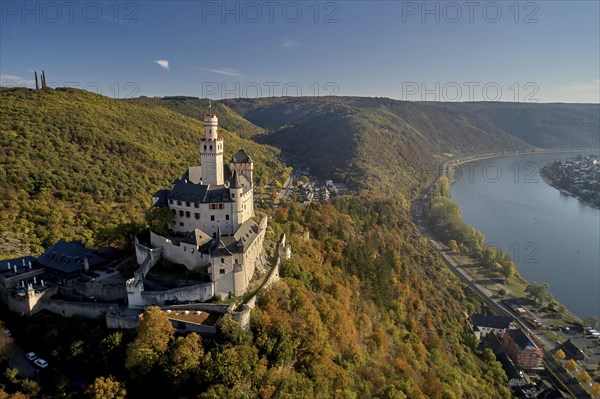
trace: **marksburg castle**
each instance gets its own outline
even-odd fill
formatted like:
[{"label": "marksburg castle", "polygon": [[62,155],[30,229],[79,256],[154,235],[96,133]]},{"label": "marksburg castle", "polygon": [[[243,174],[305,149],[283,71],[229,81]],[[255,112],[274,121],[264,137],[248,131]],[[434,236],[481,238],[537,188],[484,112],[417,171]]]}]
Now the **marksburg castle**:
[{"label": "marksburg castle", "polygon": [[210,284],[204,285],[204,289],[196,295],[198,300],[206,300],[216,295],[222,298],[244,295],[263,251],[263,243],[267,222],[266,216],[255,217],[253,203],[253,161],[245,151],[239,150],[227,165],[223,163],[224,141],[218,134],[218,119],[216,114],[207,114],[204,119],[205,135],[200,141],[200,166],[191,166],[170,190],[161,190],[155,193],[152,199],[152,206],[170,209],[175,218],[169,230],[173,233],[161,235],[154,231],[150,231],[149,243],[136,245],[136,253],[141,272],[127,282],[129,306],[147,305],[149,300],[141,297],[142,279],[150,268],[161,257],[173,263],[185,265],[189,270],[206,271],[210,278]]}]

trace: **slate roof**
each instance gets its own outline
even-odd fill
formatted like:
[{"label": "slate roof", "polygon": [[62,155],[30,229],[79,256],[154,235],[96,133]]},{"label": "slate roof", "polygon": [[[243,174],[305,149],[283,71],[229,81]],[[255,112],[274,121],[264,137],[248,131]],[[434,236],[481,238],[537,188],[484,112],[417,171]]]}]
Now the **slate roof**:
[{"label": "slate roof", "polygon": [[251,185],[247,178],[242,174],[237,172],[238,171],[234,171],[231,176],[230,181],[229,179],[230,188],[243,188],[243,193],[245,193],[251,189]]},{"label": "slate roof", "polygon": [[195,229],[184,237],[181,242],[198,246],[202,246],[214,239],[200,229]]},{"label": "slate roof", "polygon": [[158,198],[157,202],[153,206],[160,207],[166,207],[168,202],[168,196],[170,192],[169,190],[164,189],[156,192],[153,196],[153,198]]},{"label": "slate roof", "polygon": [[241,149],[233,155],[231,162],[234,163],[251,163],[253,162],[251,158],[244,150]]},{"label": "slate roof", "polygon": [[213,186],[193,183],[185,179],[183,179],[176,182],[173,188],[170,192],[167,197],[168,200],[176,200],[201,203],[232,202],[229,192],[229,189],[224,186]]},{"label": "slate roof", "polygon": [[31,256],[24,256],[17,258],[2,260],[0,262],[0,273],[9,272],[9,267],[8,266],[10,263],[10,271],[14,271],[14,266],[17,266],[18,271],[24,267],[28,267],[30,261],[33,269],[37,266],[37,262],[35,258]]},{"label": "slate roof", "polygon": [[38,262],[45,267],[69,274],[78,271],[84,270],[84,259],[87,258],[90,268],[106,262],[106,260],[85,247],[83,243],[76,241],[68,242],[61,240],[47,249],[38,259]]},{"label": "slate roof", "polygon": [[507,333],[512,341],[522,350],[527,349],[536,349],[537,347],[521,329],[511,329],[507,331]]},{"label": "slate roof", "polygon": [[582,350],[570,341],[572,340],[570,339],[566,340],[561,346],[561,347],[566,354],[568,359],[569,358],[573,358],[577,360],[581,360],[585,358],[585,356]]},{"label": "slate roof", "polygon": [[474,326],[491,328],[498,329],[504,329],[508,328],[513,319],[509,317],[498,316],[489,314],[474,314],[471,316],[471,320]]}]

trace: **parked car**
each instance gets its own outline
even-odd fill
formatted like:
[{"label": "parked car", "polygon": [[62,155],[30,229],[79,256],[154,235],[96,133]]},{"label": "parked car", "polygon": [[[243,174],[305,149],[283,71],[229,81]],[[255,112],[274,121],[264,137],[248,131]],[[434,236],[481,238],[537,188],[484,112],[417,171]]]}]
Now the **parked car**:
[{"label": "parked car", "polygon": [[34,364],[39,367],[41,368],[45,368],[48,367],[48,362],[45,360],[41,358],[39,358],[35,360]]},{"label": "parked car", "polygon": [[34,361],[39,357],[33,352],[28,352],[30,353],[26,353],[25,356],[26,358],[32,361]]}]

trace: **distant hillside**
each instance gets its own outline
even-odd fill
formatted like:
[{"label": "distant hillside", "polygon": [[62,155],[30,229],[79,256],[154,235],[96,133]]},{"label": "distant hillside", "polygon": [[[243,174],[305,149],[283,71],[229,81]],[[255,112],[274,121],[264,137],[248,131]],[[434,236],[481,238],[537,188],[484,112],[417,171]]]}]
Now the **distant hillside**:
[{"label": "distant hillside", "polygon": [[[133,222],[143,222],[143,211],[149,206],[152,192],[160,188],[166,188],[191,165],[199,164],[199,139],[203,133],[203,127],[198,121],[160,107],[149,108],[75,89],[40,90],[16,89],[2,89],[0,94],[0,191],[3,195],[0,207],[0,259],[31,252],[36,253],[59,239],[81,239],[93,245],[97,237],[92,234]],[[238,149],[243,148],[254,158],[256,182],[260,185],[285,178],[285,170],[277,159],[278,150],[243,139],[221,128],[220,133],[225,139],[226,160]]]},{"label": "distant hillside", "polygon": [[439,108],[469,112],[482,118],[534,146],[541,148],[573,148],[592,147],[596,148],[600,146],[600,104],[575,104],[553,103],[549,104],[527,103],[467,102],[469,103],[425,103]]},{"label": "distant hillside", "polygon": [[[138,105],[163,107],[169,109],[198,120],[202,121],[208,110],[209,103],[207,99],[201,99],[196,97],[174,96],[169,97],[142,97],[124,100],[123,101]],[[218,102],[212,102],[212,112],[218,114],[219,118],[219,125],[225,129],[238,135],[243,138],[248,138],[265,133],[264,129],[251,123],[222,103]]]},{"label": "distant hillside", "polygon": [[281,148],[295,163],[306,163],[317,176],[345,180],[356,187],[369,187],[388,193],[404,193],[412,196],[428,176],[432,174],[438,161],[450,155],[522,149],[527,148],[527,144],[486,121],[471,114],[409,102],[398,101],[384,98],[332,97],[320,98],[302,97],[298,98],[272,98],[223,100],[225,104],[241,114],[255,124],[268,129],[270,133],[256,139]]}]

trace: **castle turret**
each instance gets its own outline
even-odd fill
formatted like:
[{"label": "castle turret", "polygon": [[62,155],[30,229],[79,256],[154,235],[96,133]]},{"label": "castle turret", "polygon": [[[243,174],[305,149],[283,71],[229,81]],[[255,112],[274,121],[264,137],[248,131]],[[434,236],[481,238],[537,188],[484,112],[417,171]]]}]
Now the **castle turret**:
[{"label": "castle turret", "polygon": [[205,137],[201,139],[200,144],[202,175],[202,184],[207,185],[224,185],[223,166],[223,139],[218,137],[218,119],[216,114],[207,114],[204,119]]}]

